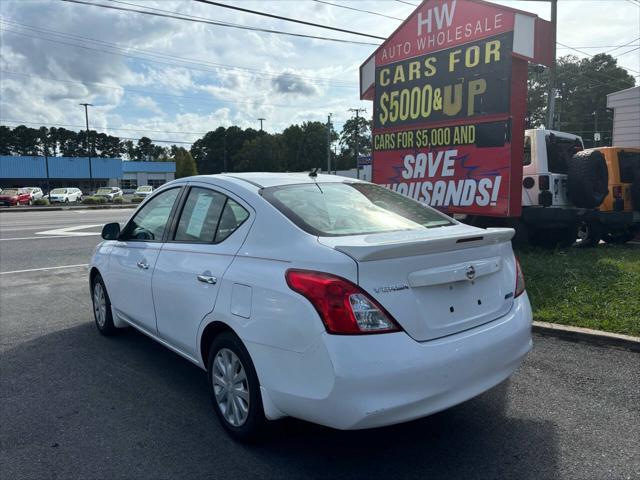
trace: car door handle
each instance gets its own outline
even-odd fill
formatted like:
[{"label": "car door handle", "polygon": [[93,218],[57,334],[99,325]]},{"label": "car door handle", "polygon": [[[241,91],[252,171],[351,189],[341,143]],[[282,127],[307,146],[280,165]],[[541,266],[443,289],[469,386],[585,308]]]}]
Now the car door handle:
[{"label": "car door handle", "polygon": [[137,263],[137,267],[145,270],[149,268],[148,262],[147,264],[146,261],[140,261],[138,262]]},{"label": "car door handle", "polygon": [[205,275],[197,275],[197,279],[198,281],[203,283],[212,284],[212,285],[217,283],[217,281],[216,277]]}]

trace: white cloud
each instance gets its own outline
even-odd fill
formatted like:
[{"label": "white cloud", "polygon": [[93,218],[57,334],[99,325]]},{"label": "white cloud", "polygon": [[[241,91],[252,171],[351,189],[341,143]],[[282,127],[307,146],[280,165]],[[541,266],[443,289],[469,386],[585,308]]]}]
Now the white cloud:
[{"label": "white cloud", "polygon": [[[77,103],[87,101],[95,105],[90,112],[91,125],[101,128],[123,128],[112,132],[124,136],[146,135],[153,138],[192,141],[200,136],[192,132],[202,132],[233,124],[258,128],[258,117],[266,117],[265,129],[278,132],[292,123],[313,120],[326,121],[327,113],[333,113],[338,128],[350,115],[348,107],[365,106],[371,114],[371,103],[358,101],[358,66],[376,48],[281,36],[103,9],[53,0],[40,2],[0,2],[1,19],[16,23],[1,24],[0,66],[5,72],[0,80],[0,116],[5,119],[56,124],[84,125],[84,111]],[[640,10],[629,2],[616,0],[598,2],[577,0],[559,3],[559,41],[573,46],[618,45],[639,36]],[[398,21],[308,1],[263,2],[246,0],[242,6],[318,23],[386,36],[398,25]],[[158,1],[137,2],[145,6],[241,24],[332,37],[348,38],[345,34],[315,29],[192,2]],[[348,5],[400,17],[408,15],[413,8],[398,2],[362,0]],[[498,0],[503,4],[549,17],[548,3]],[[619,63],[640,71],[640,57],[636,52],[621,57]],[[135,129],[180,133],[144,133]],[[561,55],[571,50],[557,50]]]}]

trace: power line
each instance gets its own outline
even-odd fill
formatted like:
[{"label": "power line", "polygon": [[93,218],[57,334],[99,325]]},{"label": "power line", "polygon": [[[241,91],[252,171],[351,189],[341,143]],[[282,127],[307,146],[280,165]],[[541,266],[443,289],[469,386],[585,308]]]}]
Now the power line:
[{"label": "power line", "polygon": [[[176,56],[164,53],[140,49],[133,47],[126,47],[113,43],[82,36],[34,26],[0,18],[0,22],[15,28],[21,28],[46,35],[50,35],[70,40],[87,42],[114,49],[125,53],[118,53],[97,49],[84,45],[70,44],[49,38],[34,35],[33,37],[86,49],[133,58],[155,63],[208,72],[216,72],[210,68],[196,68],[181,64],[186,63],[191,65],[238,71],[246,71],[261,76],[276,78],[289,73],[299,78],[304,79],[320,84],[335,86],[339,88],[358,88],[345,82],[338,82],[326,77],[317,77],[288,72],[270,73],[260,69],[232,65]],[[153,60],[129,54],[129,51],[139,52],[140,54],[171,61],[170,63]],[[27,34],[5,29],[5,32],[28,36]]]},{"label": "power line", "polygon": [[[559,46],[560,45],[570,49],[587,56],[589,57],[593,57],[597,54],[591,54],[582,50],[578,49],[562,43],[558,42],[557,42]],[[640,75],[640,71],[629,68],[619,64],[620,67],[635,73],[639,73]]]},{"label": "power line", "polygon": [[[213,20],[198,18],[191,16],[187,16],[174,12],[174,14],[165,14],[155,11],[133,9],[111,5],[93,3],[81,0],[60,0],[66,2],[91,6],[120,11],[132,12],[142,14],[192,22],[226,27],[281,35],[285,35],[303,38],[361,45],[369,45],[378,46],[379,44],[336,38],[310,35],[248,26]],[[148,7],[139,6],[143,8]]]},{"label": "power line", "polygon": [[384,14],[377,12],[338,4],[334,3],[324,0],[312,0],[318,3],[329,5],[334,7],[346,9],[374,15],[391,19],[395,20],[404,21],[405,19]]},{"label": "power line", "polygon": [[403,0],[395,0],[396,2],[404,4],[413,6],[414,7],[418,6],[418,4],[416,4]]},{"label": "power line", "polygon": [[386,40],[386,38],[365,33],[315,23],[278,15],[255,10],[248,9],[209,0],[195,0],[196,2],[229,9],[252,14],[294,23],[341,32],[360,36],[382,40]]},{"label": "power line", "polygon": [[640,40],[640,37],[639,37],[627,43],[617,46],[611,50],[609,50],[606,52],[603,53],[609,53],[621,48],[626,47],[624,46],[629,46],[633,43],[639,40]]},{"label": "power line", "polygon": [[640,46],[639,46],[632,49],[622,53],[614,56],[613,58],[617,58],[625,55],[629,53],[631,53],[640,49]]}]

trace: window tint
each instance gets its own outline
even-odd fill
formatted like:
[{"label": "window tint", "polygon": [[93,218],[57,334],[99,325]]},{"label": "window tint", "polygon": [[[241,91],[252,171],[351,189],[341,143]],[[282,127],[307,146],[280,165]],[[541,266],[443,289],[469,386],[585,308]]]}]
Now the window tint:
[{"label": "window tint", "polygon": [[524,143],[524,148],[523,165],[530,165],[531,163],[531,138],[527,136],[525,136]]},{"label": "window tint", "polygon": [[163,236],[174,204],[180,190],[179,188],[173,188],[157,195],[150,200],[142,208],[127,225],[124,230],[121,237],[126,240],[158,241],[162,241]]},{"label": "window tint", "polygon": [[249,216],[249,214],[245,209],[232,199],[227,199],[219,224],[216,235],[215,240],[216,243],[220,243],[230,236],[233,232],[239,228]]},{"label": "window tint", "polygon": [[549,172],[554,173],[566,174],[568,171],[568,161],[574,154],[583,149],[580,140],[557,136],[552,133],[546,136],[546,145],[548,165]]},{"label": "window tint", "polygon": [[265,198],[302,229],[314,235],[325,236],[355,235],[403,230],[412,230],[452,225],[452,221],[444,215],[427,206],[380,186],[364,183],[320,183],[313,184],[289,185],[264,189],[262,193]]},{"label": "window tint", "polygon": [[226,196],[208,189],[196,188],[191,188],[183,209],[173,240],[198,243],[203,242],[210,243],[214,241],[219,219],[225,204]]}]

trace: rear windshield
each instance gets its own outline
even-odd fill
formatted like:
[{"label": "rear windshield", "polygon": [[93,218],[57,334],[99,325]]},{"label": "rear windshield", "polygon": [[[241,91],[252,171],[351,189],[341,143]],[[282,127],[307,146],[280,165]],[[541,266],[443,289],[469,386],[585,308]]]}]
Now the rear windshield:
[{"label": "rear windshield", "polygon": [[574,154],[583,149],[581,141],[577,138],[568,138],[555,135],[552,133],[546,136],[546,145],[548,164],[548,169],[550,173],[564,174],[568,174],[568,162]]},{"label": "rear windshield", "polygon": [[97,194],[107,194],[112,193],[112,189],[110,188],[101,188],[97,190]]},{"label": "rear windshield", "polygon": [[298,226],[310,234],[321,236],[341,236],[388,232],[403,230],[414,230],[452,225],[451,219],[431,208],[380,186],[364,183],[314,183],[264,188],[261,193],[267,200]]},{"label": "rear windshield", "polygon": [[148,192],[152,191],[152,187],[148,186],[141,186],[143,187],[138,187],[137,191],[142,192]]},{"label": "rear windshield", "polygon": [[618,153],[620,173],[620,181],[623,183],[632,183],[636,177],[636,175],[640,175],[640,152],[635,151],[625,151],[623,150]]}]

